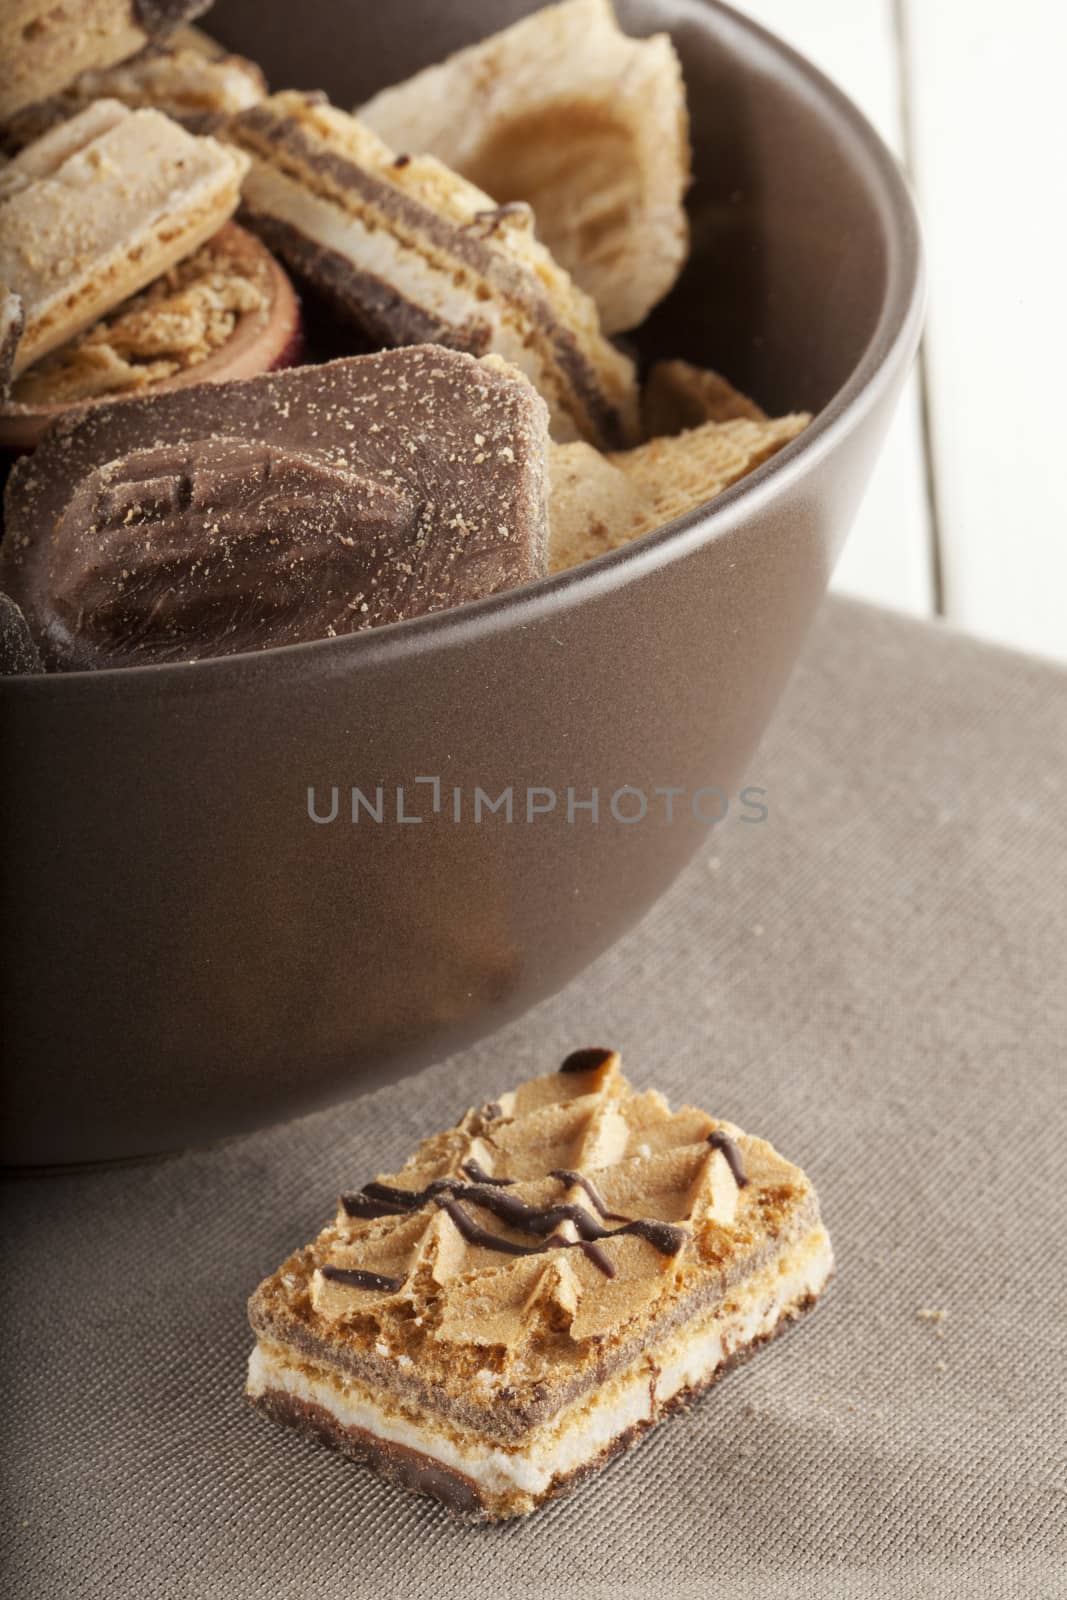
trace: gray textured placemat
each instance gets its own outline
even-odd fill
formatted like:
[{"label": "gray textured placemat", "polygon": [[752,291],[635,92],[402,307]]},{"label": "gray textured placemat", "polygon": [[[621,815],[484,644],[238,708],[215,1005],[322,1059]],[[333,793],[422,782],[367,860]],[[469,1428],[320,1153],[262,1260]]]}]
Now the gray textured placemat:
[{"label": "gray textured placemat", "polygon": [[[641,926],[566,993],[471,1054],[365,1100],[219,1149],[140,1168],[8,1184],[4,1233],[6,1592],[19,1597],[428,1600],[558,1596],[1051,1596],[1067,1594],[1063,1464],[1064,1240],[1067,1224],[1062,1105],[1067,1029],[1065,866],[1067,859],[1067,680],[1054,669],[851,605],[830,603],[751,779],[769,789],[769,821],[710,832],[707,850]],[[587,1041],[619,1043],[629,1072],[769,1137],[815,1177],[839,1256],[839,1277],[814,1315],[584,1489],[522,1524],[471,1529],[255,1416],[243,1403],[244,1299],[259,1277],[321,1225],[338,1190],[398,1161],[419,1136]]]}]

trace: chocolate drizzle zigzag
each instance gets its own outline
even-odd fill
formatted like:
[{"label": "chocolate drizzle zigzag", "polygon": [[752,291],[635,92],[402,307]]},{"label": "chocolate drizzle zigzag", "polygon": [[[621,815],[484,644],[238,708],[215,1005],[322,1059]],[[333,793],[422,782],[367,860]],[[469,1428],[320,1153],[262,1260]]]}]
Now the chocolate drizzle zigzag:
[{"label": "chocolate drizzle zigzag", "polygon": [[[462,1305],[486,1296],[507,1306],[508,1326],[529,1326],[541,1316],[580,1329],[626,1313],[625,1300],[638,1304],[662,1291],[673,1265],[708,1224],[731,1227],[740,1191],[750,1183],[736,1139],[704,1114],[687,1107],[674,1114],[658,1094],[635,1094],[622,1077],[614,1051],[594,1049],[573,1052],[560,1070],[465,1116],[452,1132],[428,1140],[400,1172],[343,1195],[332,1242],[313,1299],[317,1310],[330,1317],[418,1299],[421,1307],[439,1305],[444,1331],[466,1326]],[[596,1269],[591,1280],[566,1264],[577,1253]],[[511,1259],[509,1265],[492,1268],[485,1253]]]}]

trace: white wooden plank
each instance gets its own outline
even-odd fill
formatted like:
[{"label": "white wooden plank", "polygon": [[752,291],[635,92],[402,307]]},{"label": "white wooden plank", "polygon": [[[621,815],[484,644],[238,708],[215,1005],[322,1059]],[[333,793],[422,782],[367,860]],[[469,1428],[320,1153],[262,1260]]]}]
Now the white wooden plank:
[{"label": "white wooden plank", "polygon": [[916,172],[928,233],[931,294],[927,344],[934,465],[940,514],[947,614],[955,623],[1006,643],[1067,659],[1067,478],[1064,468],[1067,325],[1064,300],[1066,233],[1063,157],[1067,148],[1067,98],[1062,77],[1067,53],[1067,8],[1050,0],[1015,0],[1009,10],[991,0],[907,0],[908,69]]},{"label": "white wooden plank", "polygon": [[[926,491],[919,385],[915,376],[909,382],[833,581],[835,588],[920,616],[933,612],[932,537]],[[784,38],[828,74],[853,98],[898,155],[903,149],[896,40],[891,0],[732,0],[737,8]]]}]

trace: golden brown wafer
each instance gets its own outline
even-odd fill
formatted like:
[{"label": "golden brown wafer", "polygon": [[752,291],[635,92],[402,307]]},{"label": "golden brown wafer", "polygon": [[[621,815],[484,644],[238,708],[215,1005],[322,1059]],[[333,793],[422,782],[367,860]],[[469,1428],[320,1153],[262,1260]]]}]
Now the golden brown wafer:
[{"label": "golden brown wafer", "polygon": [[526,200],[534,207],[538,234],[575,281],[596,300],[603,328],[610,334],[635,327],[672,286],[687,256],[688,230],[683,201],[690,171],[687,110],[681,68],[668,35],[632,39],[619,30],[609,0],[569,0],[536,13],[372,98],[358,114],[398,150],[434,154],[501,201]]},{"label": "golden brown wafer", "polygon": [[167,36],[179,24],[206,11],[212,0],[5,0],[0,15],[0,123],[6,122],[23,109],[59,93],[84,70],[109,67],[135,54],[151,41]]},{"label": "golden brown wafer", "polygon": [[699,426],[708,421],[723,422],[738,418],[766,422],[768,414],[715,370],[702,368],[683,360],[670,360],[654,363],[645,384],[642,399],[642,411],[645,434],[649,438],[674,435]]},{"label": "golden brown wafer", "polygon": [[237,151],[210,138],[194,136],[154,109],[131,111],[116,101],[99,101],[30,146],[6,166],[0,176],[0,275],[22,299],[26,325],[12,364],[15,376],[147,285],[217,232],[234,211],[247,161]]},{"label": "golden brown wafer", "polygon": [[149,107],[162,111],[195,132],[211,132],[222,119],[255,103],[267,93],[261,69],[244,58],[222,52],[211,58],[198,48],[172,43],[165,46],[151,45],[128,60],[107,68],[85,70],[59,93],[24,108],[3,129],[5,149],[16,151],[39,138],[57,124],[72,117],[100,98],[116,100],[133,109]]},{"label": "golden brown wafer", "polygon": [[612,551],[703,504],[746,475],[800,433],[810,420],[809,414],[794,414],[778,419],[758,421],[743,416],[720,423],[710,422],[675,437],[656,439],[633,450],[602,455],[581,442],[549,447],[550,525],[549,571],[558,572]]}]

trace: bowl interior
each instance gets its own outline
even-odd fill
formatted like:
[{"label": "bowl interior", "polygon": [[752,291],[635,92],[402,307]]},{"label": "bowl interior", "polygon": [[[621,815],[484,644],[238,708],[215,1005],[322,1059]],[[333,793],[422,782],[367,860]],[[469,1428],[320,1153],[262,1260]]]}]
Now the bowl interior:
[{"label": "bowl interior", "polygon": [[[695,0],[615,0],[624,29],[638,35],[670,30],[688,83],[695,179],[687,201],[692,230],[691,261],[674,291],[633,337],[641,356],[681,356],[719,368],[772,412],[823,408],[851,376],[875,332],[886,301],[893,238],[881,183],[871,183],[875,140],[843,98],[812,83],[812,69],[732,11]],[[295,27],[291,7],[274,0],[219,0],[209,17],[212,31],[227,44],[262,63],[272,87],[323,88],[340,107],[353,108],[374,92],[537,8],[536,0],[500,0],[490,10],[479,0],[404,0],[401,26],[394,6],[308,4]]]}]

